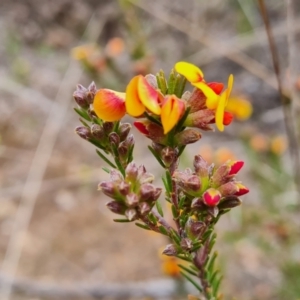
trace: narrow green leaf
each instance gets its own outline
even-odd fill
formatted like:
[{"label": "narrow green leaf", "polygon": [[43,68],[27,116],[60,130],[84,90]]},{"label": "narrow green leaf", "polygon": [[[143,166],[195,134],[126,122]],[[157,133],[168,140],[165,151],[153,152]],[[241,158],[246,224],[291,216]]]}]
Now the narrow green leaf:
[{"label": "narrow green leaf", "polygon": [[152,147],[150,146],[148,146],[148,148],[151,152],[153,155],[157,160],[161,166],[165,169],[166,167],[163,162]]},{"label": "narrow green leaf", "polygon": [[87,112],[85,110],[78,108],[74,108],[75,112],[79,115],[84,119],[88,121],[91,121],[91,119]]},{"label": "narrow green leaf", "polygon": [[126,223],[133,222],[127,219],[113,219],[114,222],[125,223]]},{"label": "narrow green leaf", "polygon": [[92,138],[88,139],[89,142],[98,148],[104,151],[105,151],[107,150],[103,147],[105,146],[102,146],[100,142]]},{"label": "narrow green leaf", "polygon": [[199,292],[202,292],[202,289],[199,284],[195,282],[195,281],[182,271],[180,271],[181,275],[185,277],[190,283],[192,283]]},{"label": "narrow green leaf", "polygon": [[[171,192],[169,189],[169,187],[165,178],[163,176],[162,179],[168,198],[170,196],[170,192]],[[170,202],[170,200],[167,200],[166,198],[166,200]]]},{"label": "narrow green leaf", "polygon": [[106,173],[110,173],[110,170],[108,168],[104,167],[102,167],[102,171],[103,169]]},{"label": "narrow green leaf", "polygon": [[169,236],[169,234],[165,227],[161,226],[158,227],[158,228],[160,232],[164,235]]},{"label": "narrow green leaf", "polygon": [[215,251],[212,256],[209,260],[207,266],[207,271],[210,273],[212,273],[214,268],[214,264],[216,259],[218,255],[219,254]]},{"label": "narrow green leaf", "polygon": [[223,276],[220,276],[220,277],[216,282],[213,287],[213,295],[216,297],[217,296],[219,287],[223,278]]},{"label": "narrow green leaf", "polygon": [[186,196],[182,196],[179,200],[178,207],[181,209],[183,206],[186,199]]},{"label": "narrow green leaf", "polygon": [[128,163],[132,162],[133,158],[133,154],[134,146],[133,144],[132,147],[130,147],[128,154],[127,164],[130,164]]},{"label": "narrow green leaf", "polygon": [[158,72],[156,75],[156,79],[158,88],[162,91],[162,86],[160,80],[160,76]]},{"label": "narrow green leaf", "polygon": [[158,212],[162,217],[164,216],[162,208],[160,202],[157,200],[155,204]]},{"label": "narrow green leaf", "polygon": [[178,264],[178,266],[188,273],[193,276],[197,276],[196,277],[198,276],[197,272],[196,272],[192,270],[187,267],[184,266],[180,264]]},{"label": "narrow green leaf", "polygon": [[171,208],[173,217],[176,219],[179,215],[179,214],[175,206],[172,204]]},{"label": "narrow green leaf", "polygon": [[180,146],[178,154],[178,157],[180,157],[184,150],[186,146],[187,145],[182,145],[184,146]]},{"label": "narrow green leaf", "polygon": [[186,84],[187,80],[186,78],[182,76],[182,78],[176,91],[176,96],[177,94],[179,98],[181,98],[183,94]]},{"label": "narrow green leaf", "polygon": [[81,118],[79,118],[79,121],[85,126],[89,128],[90,127],[88,123],[87,123]]},{"label": "narrow green leaf", "polygon": [[157,223],[157,218],[151,213],[148,214],[148,218],[155,226]]},{"label": "narrow green leaf", "polygon": [[161,125],[160,121],[146,112],[144,114],[146,118],[154,123],[156,123],[156,124],[161,126]]},{"label": "narrow green leaf", "polygon": [[135,223],[135,225],[143,229],[147,230],[151,230],[147,225],[139,223]]},{"label": "narrow green leaf", "polygon": [[175,83],[176,81],[174,69],[172,69],[169,76],[168,83],[168,94],[174,94],[175,88]]},{"label": "narrow green leaf", "polygon": [[209,279],[208,277],[210,284],[211,282],[212,287],[214,284],[214,282],[217,277],[216,278],[217,274],[218,276],[219,270],[214,271],[211,275],[210,273]]},{"label": "narrow green leaf", "polygon": [[172,183],[172,178],[170,173],[168,169],[166,172],[166,177],[167,183],[169,187],[169,190],[172,191],[173,184]]},{"label": "narrow green leaf", "polygon": [[190,262],[191,262],[191,259],[188,258],[182,255],[177,255],[178,258],[185,261]]},{"label": "narrow green leaf", "polygon": [[181,240],[178,234],[175,230],[172,230],[170,231],[171,237],[176,244],[179,245],[180,245]]},{"label": "narrow green leaf", "polygon": [[97,149],[96,150],[97,154],[109,165],[113,168],[117,169],[116,168],[116,166],[108,159]]}]

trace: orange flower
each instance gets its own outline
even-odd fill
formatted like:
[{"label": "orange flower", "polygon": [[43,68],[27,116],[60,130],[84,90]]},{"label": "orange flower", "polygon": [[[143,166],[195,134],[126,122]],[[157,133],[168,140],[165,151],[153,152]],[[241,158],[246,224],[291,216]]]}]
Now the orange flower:
[{"label": "orange flower", "polygon": [[164,130],[164,134],[167,134],[178,122],[183,114],[185,110],[185,106],[184,102],[179,99],[174,95],[169,95],[165,100],[162,106],[161,113],[161,120]]},{"label": "orange flower", "polygon": [[112,90],[106,89],[99,89],[95,95],[93,103],[94,110],[98,117],[103,120],[111,122],[120,120],[125,114],[126,113],[125,104],[125,93],[120,93]]},{"label": "orange flower", "polygon": [[157,115],[161,115],[160,99],[159,94],[148,82],[144,76],[138,75],[133,78],[129,83],[126,89],[126,97],[125,101],[126,109],[127,113],[132,116],[135,117],[141,116],[147,109],[151,112]]}]

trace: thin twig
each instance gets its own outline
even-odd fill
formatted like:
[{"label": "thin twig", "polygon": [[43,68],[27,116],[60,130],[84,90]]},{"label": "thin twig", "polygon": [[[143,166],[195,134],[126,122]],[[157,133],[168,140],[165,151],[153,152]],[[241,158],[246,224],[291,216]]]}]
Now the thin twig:
[{"label": "thin twig", "polygon": [[284,114],[284,120],[287,134],[289,142],[289,148],[294,170],[294,177],[295,183],[300,196],[300,163],[299,148],[299,144],[293,119],[293,114],[291,108],[291,101],[290,97],[285,97],[282,86],[280,65],[279,61],[279,57],[276,45],[274,39],[268,15],[264,0],[258,0],[259,5],[261,13],[265,26],[267,34],[275,73],[280,97]]}]

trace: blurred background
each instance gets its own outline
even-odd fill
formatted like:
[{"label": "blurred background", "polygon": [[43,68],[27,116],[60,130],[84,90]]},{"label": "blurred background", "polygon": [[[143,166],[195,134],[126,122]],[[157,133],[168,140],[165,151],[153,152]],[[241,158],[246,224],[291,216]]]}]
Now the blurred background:
[{"label": "blurred background", "polygon": [[[253,0],[172,0],[122,0],[118,1],[90,0],[0,0],[0,113],[0,255],[1,259],[0,276],[1,300],[12,299],[186,299],[183,285],[175,261],[160,257],[161,248],[168,243],[163,237],[144,231],[133,224],[113,223],[114,216],[105,206],[107,199],[97,191],[97,183],[107,176],[101,169],[104,165],[97,155],[93,146],[80,139],[73,131],[80,124],[73,108],[77,106],[71,96],[78,82],[86,86],[94,80],[98,88],[104,87],[123,91],[131,77],[137,74],[157,73],[162,68],[167,74],[178,60],[188,61],[201,67],[208,81],[226,82],[230,72],[236,77],[233,94],[228,107],[235,116],[235,122],[222,133],[205,133],[199,142],[189,147],[181,162],[182,167],[190,166],[194,154],[201,154],[208,160],[220,164],[228,159],[245,160],[246,165],[241,174],[242,181],[251,191],[244,199],[244,204],[224,217],[218,228],[219,265],[224,277],[221,290],[227,299],[249,300],[254,299],[300,299],[300,235],[299,198],[294,185],[293,166],[289,154],[282,106],[273,69],[272,58],[258,3]],[[273,0],[266,2],[272,30],[280,60],[280,78],[285,96],[289,99],[300,91],[299,45],[300,41],[300,1]],[[147,169],[159,178],[162,170],[147,150],[147,140],[134,130],[136,139],[135,160],[146,165]]]}]

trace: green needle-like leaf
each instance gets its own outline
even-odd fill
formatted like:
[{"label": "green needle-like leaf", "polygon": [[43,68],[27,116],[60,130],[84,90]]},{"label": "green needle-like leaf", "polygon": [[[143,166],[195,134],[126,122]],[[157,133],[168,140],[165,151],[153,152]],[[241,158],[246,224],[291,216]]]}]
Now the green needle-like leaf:
[{"label": "green needle-like leaf", "polygon": [[117,169],[116,168],[116,166],[108,159],[97,149],[96,150],[97,154],[109,165],[113,168]]},{"label": "green needle-like leaf", "polygon": [[147,230],[151,230],[147,225],[139,223],[135,223],[135,225],[143,229]]},{"label": "green needle-like leaf", "polygon": [[158,212],[162,217],[164,216],[162,208],[160,202],[157,200],[155,204]]},{"label": "green needle-like leaf", "polygon": [[199,292],[202,292],[202,289],[199,284],[195,282],[195,281],[182,271],[180,271],[181,275],[183,276],[190,282],[194,285]]},{"label": "green needle-like leaf", "polygon": [[196,277],[198,276],[197,272],[194,271],[187,267],[180,264],[178,264],[178,266],[188,273],[193,276],[197,276]]},{"label": "green needle-like leaf", "polygon": [[153,155],[157,160],[161,166],[165,169],[166,167],[163,162],[152,147],[150,146],[148,146],[148,148]]}]

